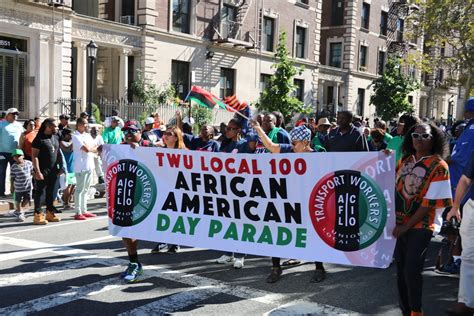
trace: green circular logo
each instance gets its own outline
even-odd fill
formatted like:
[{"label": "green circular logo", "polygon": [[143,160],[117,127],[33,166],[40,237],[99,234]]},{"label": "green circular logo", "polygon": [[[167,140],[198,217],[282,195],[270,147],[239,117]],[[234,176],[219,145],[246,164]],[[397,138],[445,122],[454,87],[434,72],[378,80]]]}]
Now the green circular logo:
[{"label": "green circular logo", "polygon": [[106,174],[106,179],[108,198],[108,215],[112,220],[114,225],[124,227],[136,225],[142,221],[149,215],[153,208],[156,200],[156,183],[150,170],[144,165],[134,160],[126,159],[112,163],[107,169]]}]

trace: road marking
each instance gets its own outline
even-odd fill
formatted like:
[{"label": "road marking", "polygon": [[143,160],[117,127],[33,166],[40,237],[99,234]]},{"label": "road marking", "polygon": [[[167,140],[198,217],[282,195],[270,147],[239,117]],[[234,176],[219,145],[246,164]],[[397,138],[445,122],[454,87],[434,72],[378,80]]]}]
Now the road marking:
[{"label": "road marking", "polygon": [[[238,297],[245,300],[251,300],[260,303],[277,306],[287,297],[285,295],[252,288],[246,286],[236,285],[197,275],[180,271],[169,269],[154,265],[146,265],[141,280],[154,277],[181,283],[198,288],[211,288],[218,289],[218,293],[226,294]],[[40,246],[48,251],[59,255],[85,259],[96,259],[105,266],[116,265],[127,266],[128,260],[118,258],[103,256],[84,250],[70,247],[71,246],[89,243],[93,240],[101,240],[115,237],[107,236],[65,245],[57,245],[34,241],[3,236],[0,236],[0,242],[25,248],[34,248]],[[44,309],[43,304],[49,308],[69,302],[64,300],[64,296],[70,295],[71,290],[54,294],[34,300],[34,304],[25,305],[17,304],[13,306],[21,306],[22,313],[28,313]],[[79,291],[80,295],[74,294],[74,300],[98,291],[101,293],[109,289],[107,286],[118,282],[118,278],[112,278],[88,285],[85,289],[80,288],[74,291]],[[343,314],[353,314],[355,312],[326,305],[319,304],[301,300],[302,303],[314,304],[323,308],[335,308]],[[2,310],[10,311],[10,306],[0,310],[0,314],[4,314]],[[124,285],[115,285],[114,289]],[[94,290],[89,288],[94,285]],[[15,315],[18,314],[15,310]]]},{"label": "road marking", "polygon": [[[17,233],[28,232],[38,230],[53,228],[67,225],[83,223],[83,221],[80,221],[73,220],[69,221],[60,223],[54,223],[37,227],[25,229],[9,231],[8,232],[0,233],[0,235],[5,235]],[[98,216],[98,217],[87,219],[88,222],[92,221],[106,219],[109,217],[105,216]]]},{"label": "road marking", "polygon": [[179,310],[191,305],[197,304],[199,302],[219,294],[219,288],[213,286],[207,287],[200,287],[184,290],[175,294],[173,294],[157,300],[153,302],[123,313],[119,314],[119,316],[146,315],[158,315],[171,313]]},{"label": "road marking", "polygon": [[0,287],[24,282],[57,274],[76,269],[84,268],[98,263],[101,263],[100,260],[92,259],[85,260],[77,260],[62,262],[58,265],[46,267],[35,272],[31,272],[10,274],[8,277],[4,277],[0,278]]},{"label": "road marking", "polygon": [[112,277],[80,287],[74,287],[68,290],[20,303],[2,308],[0,308],[0,315],[24,315],[37,312],[73,301],[102,293],[116,289],[118,289],[128,285],[124,283],[120,284],[115,284],[120,282],[117,277]]},{"label": "road marking", "polygon": [[75,248],[71,248],[71,246],[76,246],[84,244],[91,244],[97,242],[117,238],[108,234],[107,236],[104,236],[92,239],[80,241],[63,245],[55,245],[36,241],[32,240],[25,240],[4,236],[0,236],[0,244],[6,244],[13,245],[18,247],[30,249],[35,249],[29,251],[25,250],[21,250],[13,252],[0,255],[0,262],[3,261],[17,259],[36,255],[49,252],[53,252],[60,255],[69,256],[81,256],[85,254],[91,254],[90,252],[84,251],[85,252],[78,251],[79,249]]},{"label": "road marking", "polygon": [[297,300],[283,305],[276,308],[268,312],[263,314],[263,316],[277,316],[300,315],[349,315],[353,316],[362,314],[349,311],[332,306],[305,301],[301,301]]}]

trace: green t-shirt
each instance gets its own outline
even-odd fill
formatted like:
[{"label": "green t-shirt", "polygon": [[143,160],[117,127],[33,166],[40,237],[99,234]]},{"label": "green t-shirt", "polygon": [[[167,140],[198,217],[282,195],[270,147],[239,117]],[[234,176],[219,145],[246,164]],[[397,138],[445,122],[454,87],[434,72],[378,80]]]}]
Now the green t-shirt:
[{"label": "green t-shirt", "polygon": [[114,127],[116,128],[109,127],[105,129],[102,135],[105,144],[121,144],[124,138],[124,135],[120,127]]},{"label": "green t-shirt", "polygon": [[390,141],[387,146],[387,149],[394,150],[396,150],[396,166],[397,166],[399,161],[402,157],[402,151],[403,137],[401,136],[394,136]]},{"label": "green t-shirt", "polygon": [[[384,140],[388,145],[390,142],[393,138],[393,136],[388,133],[385,133],[384,138]],[[370,142],[372,140],[372,136],[370,134],[367,139],[367,142]]]}]

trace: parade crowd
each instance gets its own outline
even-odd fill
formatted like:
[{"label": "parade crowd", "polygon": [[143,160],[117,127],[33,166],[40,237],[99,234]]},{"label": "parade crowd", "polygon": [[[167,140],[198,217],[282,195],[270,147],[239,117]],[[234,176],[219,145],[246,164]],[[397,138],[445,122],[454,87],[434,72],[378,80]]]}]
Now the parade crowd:
[{"label": "parade crowd", "polygon": [[[395,187],[396,227],[392,233],[397,240],[394,254],[397,276],[400,309],[403,315],[422,315],[422,274],[427,249],[433,236],[441,231],[450,250],[449,254],[436,268],[436,272],[442,274],[460,274],[458,303],[447,312],[451,315],[472,315],[474,310],[474,187],[470,184],[474,181],[474,97],[465,103],[465,119],[448,126],[438,125],[410,114],[402,114],[394,124],[378,119],[370,122],[347,111],[338,112],[336,122],[331,122],[328,117],[303,117],[296,121],[292,129],[286,129],[283,115],[278,112],[257,114],[248,120],[238,116],[216,128],[210,125],[199,126],[199,134],[193,136],[193,124],[183,120],[180,110],[170,124],[161,121],[159,114],[152,114],[141,124],[136,120],[122,120],[118,111],[107,117],[103,126],[89,126],[87,113],[82,113],[76,121],[74,131],[70,126],[70,117],[64,113],[58,120],[47,118],[42,121],[38,118],[26,120],[23,124],[18,121],[18,109],[8,109],[2,117],[0,124],[0,198],[5,198],[8,167],[15,208],[10,214],[23,223],[32,197],[34,202],[33,224],[42,225],[60,221],[61,210],[74,210],[74,219],[81,221],[97,216],[88,211],[87,203],[93,183],[104,184],[101,156],[103,144],[120,144],[134,148],[142,146],[240,154],[313,153],[316,160],[319,152],[343,152],[382,151],[387,155],[395,155],[397,167]],[[137,252],[138,240],[123,238],[130,262],[120,277],[130,283],[138,281],[143,271]],[[299,260],[291,258],[281,262],[280,258],[272,258],[272,267],[266,281],[273,284],[282,278],[282,265],[299,264]],[[231,264],[238,269],[244,267],[245,254],[223,253],[215,262],[222,264]],[[310,282],[323,282],[328,276],[323,263],[315,262],[315,269]],[[152,253],[180,251],[179,245],[157,244]],[[442,225],[438,225],[438,218],[443,218]]]}]

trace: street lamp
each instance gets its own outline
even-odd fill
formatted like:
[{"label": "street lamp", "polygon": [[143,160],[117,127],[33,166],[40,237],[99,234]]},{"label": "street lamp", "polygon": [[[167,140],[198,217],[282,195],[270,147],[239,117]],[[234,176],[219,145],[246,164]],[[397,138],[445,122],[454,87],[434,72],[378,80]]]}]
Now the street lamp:
[{"label": "street lamp", "polygon": [[92,102],[93,80],[93,76],[94,64],[97,57],[97,53],[98,47],[96,43],[92,40],[89,43],[86,48],[87,50],[87,54],[89,61],[90,68],[89,69],[89,75],[88,82],[89,80],[88,89],[88,94],[87,110],[86,110],[89,116],[88,121],[89,123],[94,124],[96,123],[94,116],[92,114]]}]

